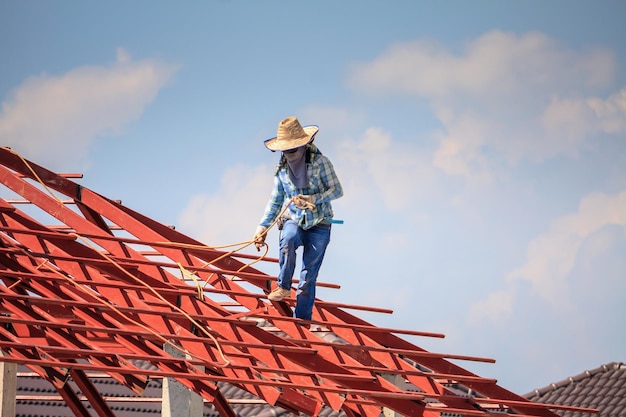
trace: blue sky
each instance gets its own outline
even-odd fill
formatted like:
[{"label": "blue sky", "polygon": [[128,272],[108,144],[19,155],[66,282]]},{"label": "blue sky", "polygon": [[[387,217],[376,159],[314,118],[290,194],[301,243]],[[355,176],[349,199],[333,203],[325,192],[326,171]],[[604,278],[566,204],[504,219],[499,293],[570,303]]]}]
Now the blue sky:
[{"label": "blue sky", "polygon": [[[393,315],[359,314],[377,325],[446,333],[446,339],[410,339],[431,351],[495,358],[496,364],[458,363],[521,394],[608,362],[626,359],[626,142],[626,3],[619,1],[345,1],[337,2],[238,1],[132,2],[25,1],[0,3],[0,144],[59,172],[84,172],[82,184],[206,243],[218,245],[251,239],[272,187],[271,173],[278,156],[264,149],[262,141],[274,135],[279,120],[290,115],[321,128],[315,143],[333,161],[346,195],[335,203],[335,215],[346,223],[336,226],[319,280],[341,284],[341,290],[319,289],[319,297],[326,300],[394,309]],[[268,240],[275,256],[277,236],[272,232]]]}]

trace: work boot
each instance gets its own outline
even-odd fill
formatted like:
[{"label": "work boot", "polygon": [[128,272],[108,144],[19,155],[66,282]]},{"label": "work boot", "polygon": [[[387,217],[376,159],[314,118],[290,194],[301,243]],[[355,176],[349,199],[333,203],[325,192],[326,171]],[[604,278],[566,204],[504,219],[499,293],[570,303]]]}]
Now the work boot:
[{"label": "work boot", "polygon": [[280,301],[284,298],[290,296],[290,289],[286,289],[279,286],[271,292],[268,296],[268,299],[272,301]]},{"label": "work boot", "polygon": [[299,326],[307,329],[308,330],[312,329],[311,328],[311,321],[309,320],[298,320],[294,323]]}]

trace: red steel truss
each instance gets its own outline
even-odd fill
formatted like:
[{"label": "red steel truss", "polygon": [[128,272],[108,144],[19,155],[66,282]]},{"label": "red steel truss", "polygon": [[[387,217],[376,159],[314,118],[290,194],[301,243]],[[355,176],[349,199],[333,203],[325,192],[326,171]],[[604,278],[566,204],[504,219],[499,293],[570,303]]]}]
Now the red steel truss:
[{"label": "red steel truss", "polygon": [[[14,194],[18,199],[0,198],[0,348],[5,354],[0,360],[24,364],[51,383],[77,416],[90,416],[85,406],[67,380],[71,379],[99,416],[115,416],[89,379],[88,372],[103,372],[137,393],[141,393],[150,377],[171,377],[211,402],[223,417],[236,415],[216,383],[224,381],[248,391],[269,404],[314,417],[326,406],[350,416],[378,417],[383,406],[405,416],[437,415],[448,413],[470,416],[485,416],[502,412],[544,417],[557,417],[550,409],[587,410],[533,403],[449,361],[493,361],[489,359],[429,352],[403,339],[401,335],[444,337],[433,333],[376,327],[346,310],[387,311],[371,307],[347,305],[317,300],[312,321],[337,336],[338,341],[329,342],[291,316],[294,299],[270,303],[266,296],[275,277],[258,270],[257,257],[240,251],[226,252],[206,245],[70,180],[78,175],[55,173],[25,159],[9,148],[0,148],[0,182],[5,188],[0,193]],[[153,369],[138,366],[138,360],[152,364]],[[260,262],[275,263],[276,259],[264,258]],[[41,217],[56,224],[45,226]]]}]

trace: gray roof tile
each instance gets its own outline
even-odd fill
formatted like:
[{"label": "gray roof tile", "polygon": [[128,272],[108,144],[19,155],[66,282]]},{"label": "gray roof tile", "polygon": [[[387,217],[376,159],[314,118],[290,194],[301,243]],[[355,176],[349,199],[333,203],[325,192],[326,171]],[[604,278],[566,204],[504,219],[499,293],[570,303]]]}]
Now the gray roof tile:
[{"label": "gray roof tile", "polygon": [[[612,362],[594,369],[586,371],[564,380],[533,391],[524,395],[527,399],[540,403],[549,403],[561,405],[577,406],[587,408],[596,408],[599,412],[598,417],[626,417],[626,365],[622,363]],[[585,413],[555,410],[556,413],[566,417],[586,417]]]}]

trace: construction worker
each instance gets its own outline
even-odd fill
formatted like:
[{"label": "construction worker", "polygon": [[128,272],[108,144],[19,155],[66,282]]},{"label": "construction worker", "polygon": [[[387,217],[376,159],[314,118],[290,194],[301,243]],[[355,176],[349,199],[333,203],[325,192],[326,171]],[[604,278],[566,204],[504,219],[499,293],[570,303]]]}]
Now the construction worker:
[{"label": "construction worker", "polygon": [[318,131],[318,126],[308,126],[302,127],[297,118],[292,116],[286,118],[279,123],[276,136],[263,142],[269,150],[282,152],[274,179],[274,186],[261,221],[254,235],[254,239],[257,250],[264,244],[268,227],[283,213],[278,223],[281,230],[279,242],[279,270],[277,286],[268,296],[268,300],[277,301],[290,296],[292,281],[296,263],[296,250],[303,246],[302,265],[297,293],[294,317],[306,320],[311,320],[315,296],[316,281],[330,237],[333,214],[331,201],[343,196],[343,191],[330,160],[312,143]]}]

